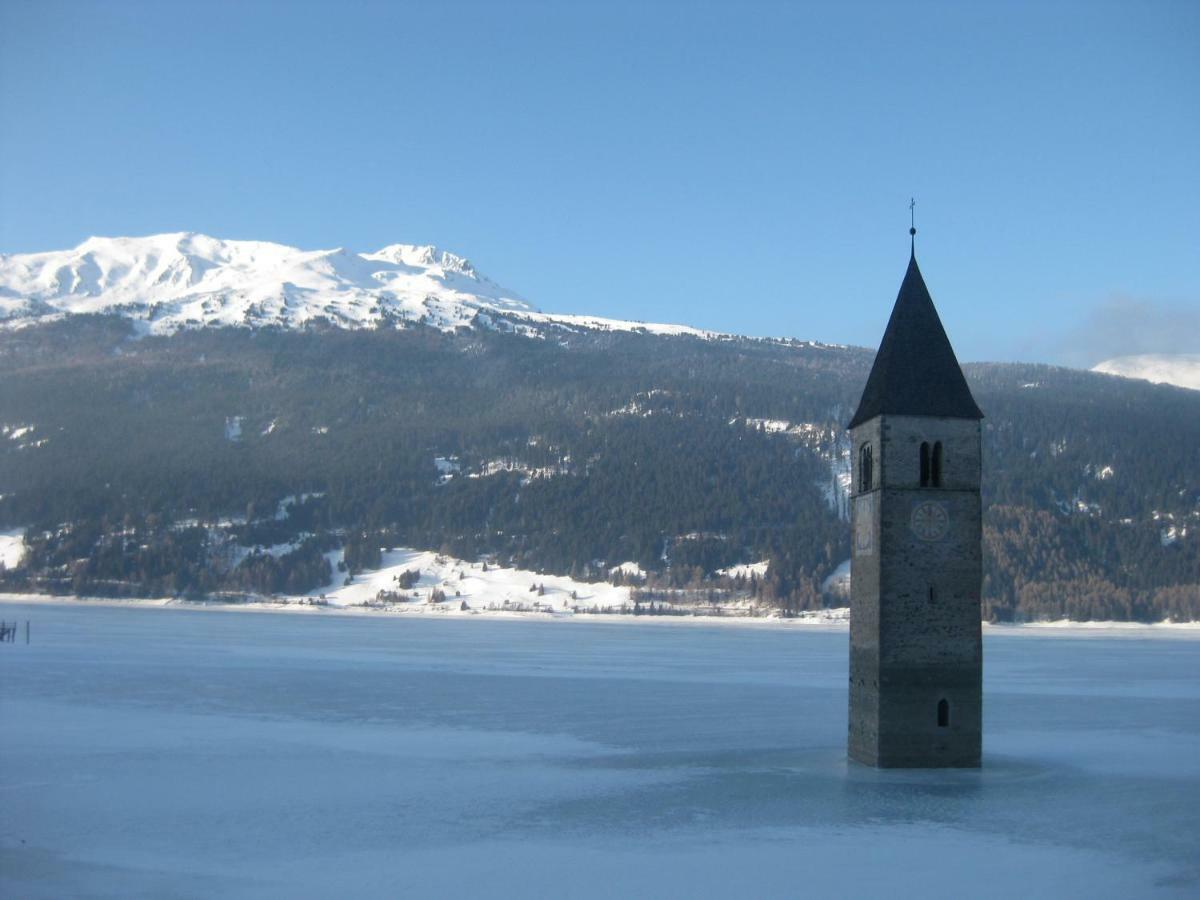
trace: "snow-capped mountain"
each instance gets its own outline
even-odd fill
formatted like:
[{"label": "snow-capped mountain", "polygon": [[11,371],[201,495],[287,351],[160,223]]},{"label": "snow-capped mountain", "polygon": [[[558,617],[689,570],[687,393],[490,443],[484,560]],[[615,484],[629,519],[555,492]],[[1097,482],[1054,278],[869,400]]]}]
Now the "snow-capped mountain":
[{"label": "snow-capped mountain", "polygon": [[217,325],[302,327],[309,323],[323,322],[346,328],[374,327],[382,323],[422,322],[445,330],[476,323],[536,333],[538,324],[553,323],[563,327],[706,334],[683,326],[660,326],[596,318],[542,314],[516,294],[479,274],[465,258],[430,246],[395,244],[374,252],[360,253],[342,249],[308,251],[270,242],[222,240],[196,233],[176,233],[134,238],[90,238],[72,250],[0,256],[0,320],[11,327],[42,319],[80,313],[117,313],[133,319],[143,333],[171,333],[181,328]]},{"label": "snow-capped mountain", "polygon": [[1200,354],[1144,354],[1119,357],[1104,361],[1093,367],[1093,371],[1130,378],[1141,379],[1156,383],[1164,383],[1200,391]]}]

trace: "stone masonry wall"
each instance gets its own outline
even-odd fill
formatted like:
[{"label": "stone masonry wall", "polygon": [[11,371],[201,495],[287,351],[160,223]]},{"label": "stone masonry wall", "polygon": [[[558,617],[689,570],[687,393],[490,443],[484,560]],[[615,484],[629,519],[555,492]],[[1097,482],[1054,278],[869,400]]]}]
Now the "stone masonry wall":
[{"label": "stone masonry wall", "polygon": [[[853,502],[855,537],[851,619],[850,754],[854,759],[880,766],[978,766],[981,740],[981,585],[980,424],[975,420],[884,416],[854,429],[855,467],[861,440],[873,440],[877,487],[867,495],[857,493]],[[920,487],[919,444],[941,440],[944,454],[942,487]],[[861,553],[857,539],[868,516],[872,521],[868,542],[872,552]],[[945,699],[949,705],[949,725],[938,726],[938,703]]]}]

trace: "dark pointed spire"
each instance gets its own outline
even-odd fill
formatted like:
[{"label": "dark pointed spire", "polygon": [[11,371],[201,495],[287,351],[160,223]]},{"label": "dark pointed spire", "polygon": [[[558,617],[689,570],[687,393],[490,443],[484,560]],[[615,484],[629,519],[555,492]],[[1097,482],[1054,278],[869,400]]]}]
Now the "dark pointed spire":
[{"label": "dark pointed spire", "polygon": [[980,419],[983,415],[973,398],[915,259],[915,227],[909,227],[913,245],[907,270],[857,410],[848,427],[853,428],[880,414]]}]

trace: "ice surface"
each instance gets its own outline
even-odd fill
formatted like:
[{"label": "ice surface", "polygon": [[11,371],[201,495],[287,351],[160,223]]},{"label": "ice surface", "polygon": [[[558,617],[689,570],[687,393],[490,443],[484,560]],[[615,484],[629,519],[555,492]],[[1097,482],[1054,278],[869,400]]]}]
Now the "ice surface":
[{"label": "ice surface", "polygon": [[986,634],[985,768],[979,772],[878,772],[845,763],[847,637],[844,630],[563,621],[482,621],[4,604],[3,618],[32,619],[32,644],[0,644],[0,896],[114,896],[797,896],[1064,897],[1196,896],[1200,888],[1200,632],[1184,630],[996,629]]}]

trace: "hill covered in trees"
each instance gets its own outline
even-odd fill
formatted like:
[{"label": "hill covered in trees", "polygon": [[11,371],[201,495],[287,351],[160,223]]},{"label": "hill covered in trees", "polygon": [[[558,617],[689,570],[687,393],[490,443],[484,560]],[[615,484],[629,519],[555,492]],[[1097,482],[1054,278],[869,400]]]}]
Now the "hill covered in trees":
[{"label": "hill covered in trees", "polygon": [[[844,428],[871,364],[871,351],[806,343],[549,327],[536,339],[489,328],[272,329],[208,328],[134,339],[129,321],[109,316],[78,316],[0,333],[0,527],[27,529],[23,568],[1,575],[4,588],[128,595],[203,594],[214,591],[303,592],[333,579],[327,552],[341,546],[350,569],[371,567],[383,546],[414,546],[583,578],[600,578],[621,562],[637,562],[652,589],[724,584],[716,572],[734,564],[770,560],[766,574],[738,587],[786,610],[837,602],[822,592],[827,579],[850,554],[843,490],[848,459]],[[985,364],[965,367],[973,392],[984,412],[985,616],[996,619],[1052,617],[1133,619],[1200,618],[1200,392],[1045,366]]]}]

